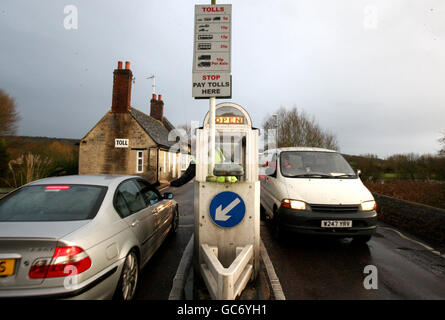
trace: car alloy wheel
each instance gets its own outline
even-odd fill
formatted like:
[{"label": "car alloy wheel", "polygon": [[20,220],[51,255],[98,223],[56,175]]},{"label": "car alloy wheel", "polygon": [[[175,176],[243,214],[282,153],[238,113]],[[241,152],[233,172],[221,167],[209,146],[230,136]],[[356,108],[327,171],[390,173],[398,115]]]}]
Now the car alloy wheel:
[{"label": "car alloy wheel", "polygon": [[123,268],[121,278],[120,292],[122,300],[132,300],[135,294],[136,289],[138,280],[139,268],[137,257],[134,251],[131,251],[127,256]]}]

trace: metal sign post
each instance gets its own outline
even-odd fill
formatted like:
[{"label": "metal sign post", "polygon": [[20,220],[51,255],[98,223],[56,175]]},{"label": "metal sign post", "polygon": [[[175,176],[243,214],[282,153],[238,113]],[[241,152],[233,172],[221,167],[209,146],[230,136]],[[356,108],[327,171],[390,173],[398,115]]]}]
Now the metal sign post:
[{"label": "metal sign post", "polygon": [[215,165],[215,140],[216,134],[215,125],[215,121],[216,98],[211,96],[209,105],[210,125],[210,159],[209,172],[209,176],[213,176],[214,167]]}]

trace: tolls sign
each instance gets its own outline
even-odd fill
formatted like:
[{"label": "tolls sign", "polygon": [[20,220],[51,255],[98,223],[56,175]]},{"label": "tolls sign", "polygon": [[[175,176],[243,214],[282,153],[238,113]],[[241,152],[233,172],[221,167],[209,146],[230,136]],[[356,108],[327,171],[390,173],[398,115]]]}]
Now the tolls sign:
[{"label": "tolls sign", "polygon": [[193,67],[193,72],[231,72],[231,4],[225,5],[196,5],[195,8],[194,50]]},{"label": "tolls sign", "polygon": [[200,99],[213,97],[220,98],[231,98],[232,91],[231,86],[231,30],[232,4],[225,4],[223,5],[195,5],[195,27],[194,46],[193,69],[193,84],[192,93],[193,97]]},{"label": "tolls sign", "polygon": [[203,99],[212,97],[221,98],[232,98],[232,93],[231,58],[232,24],[232,4],[225,4],[223,5],[195,5],[195,39],[193,55],[193,79],[192,96],[198,99]]},{"label": "tolls sign", "polygon": [[224,13],[225,9],[223,6],[217,7],[211,6],[209,7],[201,7],[203,13]]}]

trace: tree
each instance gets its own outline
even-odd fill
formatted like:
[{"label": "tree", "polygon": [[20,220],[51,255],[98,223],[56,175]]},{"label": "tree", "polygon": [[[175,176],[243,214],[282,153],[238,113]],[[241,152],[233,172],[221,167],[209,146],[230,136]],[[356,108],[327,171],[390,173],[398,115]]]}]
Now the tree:
[{"label": "tree", "polygon": [[15,100],[6,93],[0,88],[0,135],[15,135],[17,130],[17,124],[20,119],[19,113],[17,112],[16,107]]},{"label": "tree", "polygon": [[399,178],[406,179],[415,179],[418,172],[418,162],[419,156],[413,153],[409,153],[407,154],[396,154],[389,157],[387,159],[393,166],[396,173]]},{"label": "tree", "polygon": [[383,160],[379,159],[377,155],[371,154],[367,154],[356,157],[356,169],[360,169],[362,173],[361,176],[362,180],[366,181],[367,180],[375,181],[380,179],[383,175],[384,171],[383,166]]},{"label": "tree", "polygon": [[439,152],[440,157],[441,156],[445,156],[445,133],[444,136],[441,138],[437,140],[442,144],[442,148]]},{"label": "tree", "polygon": [[290,110],[286,110],[283,106],[276,112],[277,116],[267,116],[263,123],[263,127],[266,131],[272,129],[277,129],[278,139],[278,147],[292,147],[297,146],[318,147],[336,150],[339,150],[337,139],[335,135],[326,130],[322,129],[313,116],[311,117],[303,111],[298,111],[296,107],[294,107]]},{"label": "tree", "polygon": [[6,143],[4,139],[0,139],[0,185],[1,183],[1,178],[3,178],[5,177],[8,170],[8,164],[10,160],[10,155],[7,149],[7,147]]}]

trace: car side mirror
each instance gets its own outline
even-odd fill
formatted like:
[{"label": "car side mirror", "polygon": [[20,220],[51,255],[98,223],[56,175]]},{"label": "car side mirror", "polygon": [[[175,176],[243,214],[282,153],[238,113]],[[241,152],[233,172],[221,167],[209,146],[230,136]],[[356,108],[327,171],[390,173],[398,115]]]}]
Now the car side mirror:
[{"label": "car side mirror", "polygon": [[356,175],[359,176],[360,176],[362,172],[361,171],[360,169],[356,169]]},{"label": "car side mirror", "polygon": [[173,199],[173,193],[167,192],[166,193],[165,192],[163,196],[164,198],[165,199]]}]

